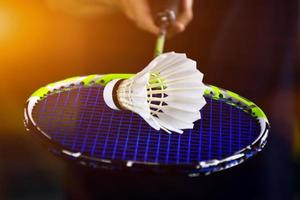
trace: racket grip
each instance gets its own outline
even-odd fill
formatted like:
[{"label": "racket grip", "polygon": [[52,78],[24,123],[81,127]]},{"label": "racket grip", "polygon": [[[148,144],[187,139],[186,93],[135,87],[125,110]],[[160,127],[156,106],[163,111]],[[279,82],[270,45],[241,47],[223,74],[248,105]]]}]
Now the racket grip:
[{"label": "racket grip", "polygon": [[179,5],[179,0],[148,0],[151,9],[152,15],[153,15],[155,20],[155,24],[158,26],[162,29],[167,29],[169,25],[173,23],[175,21],[177,13],[178,13]]}]

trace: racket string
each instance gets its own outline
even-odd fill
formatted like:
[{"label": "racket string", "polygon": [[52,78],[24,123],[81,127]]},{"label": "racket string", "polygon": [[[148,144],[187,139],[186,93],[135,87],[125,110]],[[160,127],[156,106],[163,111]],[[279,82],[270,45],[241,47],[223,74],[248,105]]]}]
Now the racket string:
[{"label": "racket string", "polygon": [[174,164],[191,163],[209,159],[218,159],[223,158],[249,145],[259,134],[260,128],[257,122],[247,113],[224,102],[210,99],[207,99],[208,104],[201,111],[202,119],[196,122],[193,130],[187,130],[181,135],[174,134],[170,135],[162,132],[158,132],[150,127],[137,115],[133,113],[124,111],[113,111],[106,107],[101,96],[104,87],[98,86],[88,87],[82,86],[59,93],[49,95],[38,103],[33,110],[33,115],[38,126],[53,138],[54,141],[75,152],[81,152],[89,156],[104,159],[109,159],[130,160],[142,162],[152,162],[168,164]]}]

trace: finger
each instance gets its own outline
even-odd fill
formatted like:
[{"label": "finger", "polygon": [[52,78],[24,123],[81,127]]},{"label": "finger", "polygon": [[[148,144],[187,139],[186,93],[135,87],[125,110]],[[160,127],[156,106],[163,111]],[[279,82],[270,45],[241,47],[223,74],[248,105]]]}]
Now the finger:
[{"label": "finger", "polygon": [[139,27],[144,30],[145,30],[154,34],[159,34],[159,27],[155,25],[154,19],[152,15],[150,7],[147,1],[145,0],[139,0],[138,3],[135,4],[134,13],[135,11],[135,21],[138,27]]},{"label": "finger", "polygon": [[174,30],[180,32],[184,31],[186,27],[190,22],[193,18],[193,9],[192,11],[193,5],[193,0],[181,0],[180,11],[180,12],[174,24],[173,23],[174,29]]},{"label": "finger", "polygon": [[122,11],[123,9],[124,14],[130,19],[134,21],[134,10],[132,1],[128,0],[130,1],[126,0],[120,0],[119,2],[119,6]]},{"label": "finger", "polygon": [[138,28],[139,27],[144,30],[154,34],[157,35],[158,35],[160,31],[158,27],[155,24],[151,18],[143,18],[137,21]]}]

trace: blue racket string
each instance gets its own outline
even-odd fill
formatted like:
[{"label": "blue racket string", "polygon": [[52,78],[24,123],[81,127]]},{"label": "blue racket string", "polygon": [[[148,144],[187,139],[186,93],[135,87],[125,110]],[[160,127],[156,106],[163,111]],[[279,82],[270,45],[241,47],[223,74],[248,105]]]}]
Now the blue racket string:
[{"label": "blue racket string", "polygon": [[116,111],[112,110],[105,105],[102,95],[103,87],[99,85],[95,86],[89,87],[82,86],[66,91],[49,95],[35,106],[33,112],[33,117],[37,125],[52,138],[53,141],[59,144],[65,149],[75,152],[80,152],[85,155],[101,159],[116,160],[129,160],[143,162],[153,162],[163,164],[187,164],[194,163],[211,159],[219,159],[227,157],[251,144],[259,135],[260,131],[260,127],[256,119],[247,113],[222,101],[206,98],[207,104],[201,111],[202,119],[195,122],[194,128],[185,130],[182,135],[174,133],[171,135],[163,131],[157,131],[150,127],[141,117],[134,113],[127,111]]}]

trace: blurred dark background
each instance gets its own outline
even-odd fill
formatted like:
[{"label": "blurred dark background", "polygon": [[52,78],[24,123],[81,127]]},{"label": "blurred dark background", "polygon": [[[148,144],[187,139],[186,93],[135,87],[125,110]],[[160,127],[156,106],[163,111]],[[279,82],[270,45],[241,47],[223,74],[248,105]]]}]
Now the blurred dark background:
[{"label": "blurred dark background", "polygon": [[199,69],[205,74],[204,82],[234,91],[252,100],[265,110],[272,127],[266,148],[256,157],[237,167],[211,176],[194,178],[178,177],[162,177],[137,174],[111,173],[86,169],[66,162],[52,155],[26,132],[23,126],[23,106],[28,96],[42,85],[76,75],[115,73],[134,73],[141,70],[152,58],[155,40],[154,36],[140,30],[122,14],[118,13],[103,16],[83,17],[55,10],[50,6],[48,1],[34,0],[22,1],[18,0],[0,1],[0,111],[0,199],[100,199],[123,198],[166,199],[164,198],[183,199],[208,198],[215,199],[300,199],[300,182],[299,178],[300,156],[300,89],[299,78],[300,56],[298,35],[300,28],[298,19],[299,5],[298,0],[268,0],[264,1],[254,0],[203,0],[195,1],[194,10],[194,19],[185,32],[167,41],[166,51],[186,52],[189,58],[197,60]]}]

